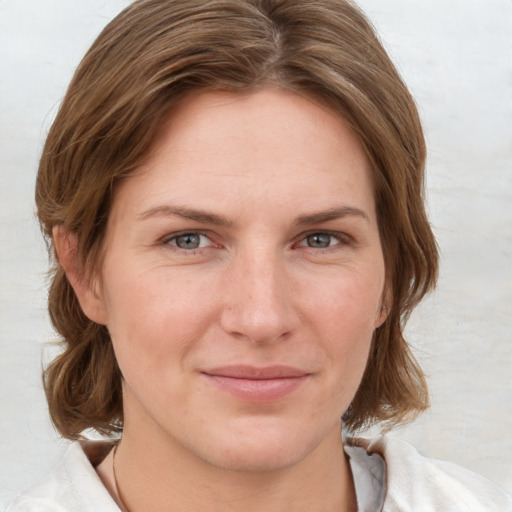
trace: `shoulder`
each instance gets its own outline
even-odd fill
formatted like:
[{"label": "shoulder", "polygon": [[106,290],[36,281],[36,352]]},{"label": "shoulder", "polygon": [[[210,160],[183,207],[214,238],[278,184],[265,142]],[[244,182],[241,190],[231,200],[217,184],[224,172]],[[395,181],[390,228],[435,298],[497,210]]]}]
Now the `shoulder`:
[{"label": "shoulder", "polygon": [[44,481],[18,497],[8,506],[6,512],[96,512],[100,510],[104,512],[120,512],[97,475],[90,458],[95,457],[103,447],[104,443],[91,443],[83,444],[76,442],[70,446],[63,459]]},{"label": "shoulder", "polygon": [[373,439],[350,439],[349,444],[354,447],[362,448],[368,455],[379,454],[385,462],[386,482],[385,497],[383,511],[418,511],[427,512],[431,511],[442,512],[482,512],[486,511],[501,512],[512,512],[512,497],[498,486],[487,479],[470,471],[451,463],[423,457],[416,449],[406,442],[390,436],[380,436]]},{"label": "shoulder", "polygon": [[69,509],[62,507],[54,502],[44,499],[40,499],[26,495],[22,495],[15,499],[8,507],[5,512],[69,512]]}]

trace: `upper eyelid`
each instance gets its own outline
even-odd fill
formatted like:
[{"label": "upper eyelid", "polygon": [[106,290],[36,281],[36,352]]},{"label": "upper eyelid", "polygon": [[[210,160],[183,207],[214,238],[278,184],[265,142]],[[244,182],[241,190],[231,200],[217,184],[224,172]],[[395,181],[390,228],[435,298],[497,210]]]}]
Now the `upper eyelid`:
[{"label": "upper eyelid", "polygon": [[169,233],[165,235],[160,238],[160,241],[164,242],[189,234],[204,236],[210,240],[211,240],[211,235],[209,235],[208,232],[203,231],[205,230],[196,230],[193,229],[189,230],[182,230],[177,232]]}]

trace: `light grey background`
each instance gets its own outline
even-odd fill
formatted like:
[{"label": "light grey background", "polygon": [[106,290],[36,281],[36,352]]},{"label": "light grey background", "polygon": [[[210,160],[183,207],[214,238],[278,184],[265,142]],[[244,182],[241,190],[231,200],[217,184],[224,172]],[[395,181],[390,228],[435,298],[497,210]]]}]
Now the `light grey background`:
[{"label": "light grey background", "polygon": [[[512,491],[512,16],[511,0],[360,0],[360,4],[371,17],[419,103],[429,147],[428,184],[429,211],[443,256],[439,288],[421,307],[410,321],[409,338],[429,378],[433,404],[431,410],[410,427],[394,433],[413,442],[423,454],[453,461],[481,473]],[[101,28],[128,2],[123,0],[0,0],[0,439],[0,508],[20,491],[43,477],[58,461],[66,447],[53,430],[48,419],[40,379],[41,368],[52,350],[44,347],[53,337],[46,315],[45,296],[46,252],[34,218],[33,190],[38,158],[44,138],[76,65]]]}]

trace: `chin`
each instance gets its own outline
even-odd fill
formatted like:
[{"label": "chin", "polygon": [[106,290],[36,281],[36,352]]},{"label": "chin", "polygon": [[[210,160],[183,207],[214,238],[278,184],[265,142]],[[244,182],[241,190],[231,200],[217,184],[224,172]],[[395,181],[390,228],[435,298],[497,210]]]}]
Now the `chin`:
[{"label": "chin", "polygon": [[325,437],[325,433],[314,434],[311,429],[303,428],[286,428],[282,425],[264,425],[255,421],[251,428],[241,429],[228,429],[229,435],[215,440],[211,438],[208,444],[209,450],[196,450],[196,454],[211,465],[215,467],[237,472],[269,472],[282,470],[298,463],[310,455],[318,446]]},{"label": "chin", "polygon": [[302,451],[284,448],[277,450],[270,450],[265,447],[260,446],[254,449],[242,449],[230,450],[224,453],[217,452],[209,458],[203,457],[204,461],[217,468],[229,471],[237,472],[256,473],[273,472],[285,469],[294,465],[301,461],[306,455]]}]

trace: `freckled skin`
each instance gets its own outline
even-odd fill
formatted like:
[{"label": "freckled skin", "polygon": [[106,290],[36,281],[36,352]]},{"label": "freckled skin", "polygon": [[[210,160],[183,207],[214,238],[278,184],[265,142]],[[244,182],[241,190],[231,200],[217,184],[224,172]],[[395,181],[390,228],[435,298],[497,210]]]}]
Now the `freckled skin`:
[{"label": "freckled skin", "polygon": [[[173,460],[183,468],[211,471],[226,469],[253,473],[326,474],[325,468],[343,469],[344,462],[333,460],[341,454],[340,417],[349,405],[362,378],[374,329],[384,320],[381,313],[384,271],[369,164],[359,143],[341,118],[309,99],[278,89],[268,89],[247,95],[207,92],[193,94],[171,114],[147,163],[117,189],[107,231],[107,250],[101,273],[102,287],[93,298],[81,300],[90,317],[109,328],[124,381],[125,434],[123,439],[125,454],[147,454],[141,465],[149,475],[151,465],[166,469]],[[303,370],[309,375],[298,388],[278,400],[259,404],[242,400],[214,386],[204,374],[204,369],[237,364],[259,367],[286,365]],[[348,207],[363,213],[346,215],[305,226],[296,224],[298,216]],[[221,217],[225,224],[191,219],[164,211],[143,215],[164,205],[183,210],[197,210]],[[177,235],[193,233],[188,246]]]}]

